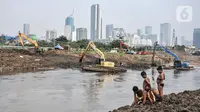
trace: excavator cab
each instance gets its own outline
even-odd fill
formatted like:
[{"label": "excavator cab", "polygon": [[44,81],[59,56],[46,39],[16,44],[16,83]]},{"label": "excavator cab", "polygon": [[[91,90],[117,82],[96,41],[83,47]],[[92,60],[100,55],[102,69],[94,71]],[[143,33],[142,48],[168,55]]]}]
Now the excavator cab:
[{"label": "excavator cab", "polygon": [[101,65],[101,61],[102,62],[105,60],[102,58],[98,58],[96,61],[97,66],[98,65]]},{"label": "excavator cab", "polygon": [[175,60],[174,62],[174,66],[175,68],[179,68],[182,67],[182,62],[179,60]]}]

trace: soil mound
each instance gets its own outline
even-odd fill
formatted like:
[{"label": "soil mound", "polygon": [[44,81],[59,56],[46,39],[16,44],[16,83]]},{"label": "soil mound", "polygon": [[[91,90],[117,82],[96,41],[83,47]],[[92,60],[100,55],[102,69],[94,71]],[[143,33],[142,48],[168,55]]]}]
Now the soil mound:
[{"label": "soil mound", "polygon": [[200,89],[193,91],[186,91],[176,94],[174,93],[167,95],[164,96],[164,101],[162,102],[158,102],[154,104],[150,105],[133,105],[131,106],[127,105],[119,108],[115,110],[109,112],[200,112],[200,98],[199,93],[200,95]]}]

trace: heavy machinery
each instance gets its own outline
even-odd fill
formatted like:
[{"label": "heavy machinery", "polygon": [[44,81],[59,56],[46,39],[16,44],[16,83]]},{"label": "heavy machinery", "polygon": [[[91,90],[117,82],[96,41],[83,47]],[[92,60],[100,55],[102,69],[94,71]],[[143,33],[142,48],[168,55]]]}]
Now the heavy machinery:
[{"label": "heavy machinery", "polygon": [[87,46],[80,59],[79,62],[83,62],[82,61],[89,48],[90,47],[96,51],[100,57],[101,58],[97,58],[99,59],[96,61],[97,66],[110,67],[114,67],[115,66],[114,62],[105,61],[105,58],[103,53],[97,48],[96,48],[95,44],[91,41],[90,41]]},{"label": "heavy machinery", "polygon": [[[128,54],[132,54],[132,55],[136,53],[132,51],[131,51],[128,46],[129,45],[127,45],[122,41],[120,41],[120,50],[124,53]],[[127,50],[123,50],[122,44],[123,45],[125,45],[126,49]]]},{"label": "heavy machinery", "polygon": [[181,61],[177,55],[166,48],[162,45],[159,45],[158,42],[155,42],[154,45],[154,49],[153,58],[155,55],[155,47],[158,46],[159,47],[164,51],[174,57],[174,66],[172,66],[176,69],[189,69],[194,67],[190,66],[188,62],[181,62]]},{"label": "heavy machinery", "polygon": [[33,40],[26,35],[19,32],[17,37],[18,37],[21,44],[24,49],[24,44],[23,40],[22,36],[23,37],[29,42],[33,44],[34,44],[35,51],[33,52],[39,53],[39,54],[43,52],[43,50],[39,48],[37,42]]},{"label": "heavy machinery", "polygon": [[88,71],[103,72],[126,72],[127,70],[123,68],[119,67],[115,67],[115,63],[114,62],[106,61],[105,58],[104,54],[97,48],[96,48],[95,44],[91,41],[90,41],[87,46],[84,52],[81,54],[81,58],[80,58],[79,62],[82,63],[82,61],[87,52],[90,47],[94,50],[95,50],[95,52],[101,57],[96,60],[96,64],[95,66],[83,67],[82,66],[82,70]]}]

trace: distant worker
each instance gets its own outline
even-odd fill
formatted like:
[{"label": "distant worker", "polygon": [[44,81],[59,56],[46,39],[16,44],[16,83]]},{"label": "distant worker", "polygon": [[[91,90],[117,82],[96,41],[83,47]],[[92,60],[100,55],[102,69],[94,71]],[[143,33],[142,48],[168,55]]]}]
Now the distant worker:
[{"label": "distant worker", "polygon": [[163,92],[164,82],[163,82],[165,79],[165,74],[164,74],[162,66],[159,66],[157,69],[157,70],[159,74],[158,78],[157,76],[157,81],[158,91],[162,99],[163,99]]},{"label": "distant worker", "polygon": [[123,65],[121,61],[120,63],[120,67]]}]

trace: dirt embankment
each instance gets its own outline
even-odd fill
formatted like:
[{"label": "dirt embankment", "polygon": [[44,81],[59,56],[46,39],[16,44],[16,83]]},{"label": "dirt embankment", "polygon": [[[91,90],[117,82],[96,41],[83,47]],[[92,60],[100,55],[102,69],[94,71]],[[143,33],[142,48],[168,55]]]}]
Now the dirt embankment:
[{"label": "dirt embankment", "polygon": [[[69,53],[63,50],[63,51],[56,50],[48,51],[41,55],[31,55],[25,51],[20,50],[10,50],[0,49],[0,75],[4,74],[8,74],[22,72],[28,72],[42,70],[47,70],[57,68],[80,68],[80,66],[85,65],[91,64],[95,64],[95,60],[99,57],[95,54],[88,54],[84,57],[82,65],[79,62],[80,57],[80,53]],[[122,62],[124,67],[128,68],[129,69],[135,69],[139,70],[146,69],[150,68],[152,55],[134,55],[126,54],[122,55],[118,54],[105,53],[105,55],[106,61],[110,61],[115,62],[115,65],[119,65],[120,62]],[[156,63],[159,64],[167,63],[168,58],[164,57],[163,59],[157,58],[156,59]]]},{"label": "dirt embankment", "polygon": [[191,91],[185,91],[177,94],[173,93],[168,95],[165,95],[164,98],[163,102],[156,103],[151,105],[133,105],[131,106],[127,105],[119,108],[115,110],[109,112],[200,112],[200,98],[199,93],[200,95],[200,88],[199,90]]}]

